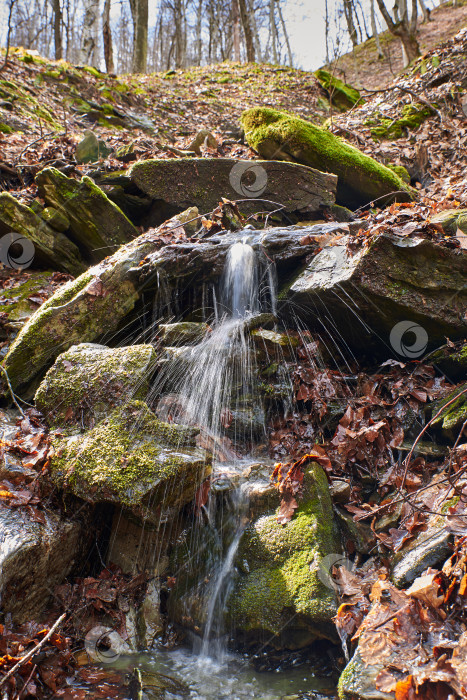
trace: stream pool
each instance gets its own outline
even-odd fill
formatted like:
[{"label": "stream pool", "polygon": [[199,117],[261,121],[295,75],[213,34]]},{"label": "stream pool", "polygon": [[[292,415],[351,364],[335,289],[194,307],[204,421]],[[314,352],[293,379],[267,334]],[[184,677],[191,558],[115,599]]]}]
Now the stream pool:
[{"label": "stream pool", "polygon": [[132,670],[136,665],[144,677],[145,673],[161,673],[188,686],[188,694],[171,693],[166,690],[164,698],[168,700],[185,697],[194,700],[303,700],[336,697],[336,678],[331,675],[325,676],[321,675],[307,663],[302,663],[298,666],[274,671],[257,671],[250,663],[248,658],[233,654],[226,654],[222,661],[193,654],[190,650],[181,648],[175,650],[141,654],[136,657],[121,657],[113,665],[121,670]]}]

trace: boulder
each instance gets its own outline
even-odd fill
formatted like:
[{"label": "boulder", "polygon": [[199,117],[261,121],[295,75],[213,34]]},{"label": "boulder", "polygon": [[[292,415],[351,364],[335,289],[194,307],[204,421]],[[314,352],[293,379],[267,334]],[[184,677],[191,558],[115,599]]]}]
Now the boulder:
[{"label": "boulder", "polygon": [[[430,404],[429,408],[433,417],[446,405],[438,417],[434,419],[432,425],[435,427],[440,427],[450,437],[454,437],[455,440],[460,429],[467,419],[467,383],[464,383],[452,391],[449,395]],[[452,401],[450,405],[448,405]]]},{"label": "boulder", "polygon": [[236,562],[239,572],[228,602],[228,617],[239,638],[249,642],[265,642],[278,648],[297,649],[308,645],[320,637],[336,641],[336,634],[332,619],[337,610],[334,590],[324,585],[319,578],[321,561],[328,555],[340,551],[340,544],[334,522],[326,475],[318,464],[313,463],[304,476],[304,495],[292,519],[284,525],[278,523],[275,512],[261,516],[247,527],[240,541]]},{"label": "boulder", "polygon": [[82,434],[64,435],[62,431],[52,432],[51,476],[56,485],[91,503],[111,503],[125,507],[141,519],[145,519],[157,526],[174,517],[179,509],[193,498],[199,486],[210,474],[212,464],[204,451],[196,447],[195,439],[199,430],[161,422],[143,401],[130,401],[114,410],[92,428]]},{"label": "boulder", "polygon": [[82,343],[61,354],[46,375],[35,394],[35,405],[44,415],[49,425],[63,425],[67,423],[77,423],[88,426],[103,416],[110,410],[132,399],[146,399],[150,377],[155,365],[155,353],[152,345],[133,345],[128,347],[112,348],[90,343]]},{"label": "boulder", "polygon": [[[15,265],[15,252],[6,248],[3,238],[1,262],[11,267],[27,267],[31,264],[46,266],[75,275],[81,273],[86,267],[81,260],[78,248],[61,233],[53,229],[39,216],[31,209],[20,202],[7,192],[2,192],[0,196],[0,236],[14,232],[32,241],[33,247],[31,258],[24,264]],[[12,264],[8,264],[8,259],[4,259],[10,251],[12,258]]]},{"label": "boulder", "polygon": [[0,590],[2,609],[2,615],[11,615],[14,624],[20,624],[38,618],[48,601],[55,586],[61,583],[70,571],[76,558],[80,555],[80,546],[83,536],[81,523],[68,519],[64,522],[49,511],[42,513],[44,522],[30,519],[29,515],[20,509],[11,509],[0,507]]},{"label": "boulder", "polygon": [[437,369],[446,375],[449,380],[454,381],[462,380],[467,374],[467,342],[461,342],[453,347],[452,343],[446,344],[433,352],[427,360],[430,364],[434,365]]},{"label": "boulder", "polygon": [[23,272],[20,278],[16,279],[12,278],[10,284],[2,289],[2,314],[5,314],[4,319],[0,333],[0,338],[4,337],[3,329],[7,331],[6,335],[10,338],[18,333],[25,323],[38,308],[38,301],[42,298],[40,294],[44,288],[53,283],[55,273],[51,271],[39,271],[28,269],[28,272]]},{"label": "boulder", "polygon": [[449,235],[455,235],[459,228],[463,234],[467,234],[467,209],[463,208],[459,208],[453,209],[444,210],[431,217],[431,221],[440,225],[445,233]]},{"label": "boulder", "polygon": [[339,679],[338,688],[338,695],[340,700],[394,700],[394,694],[385,692],[376,688],[378,675],[387,667],[384,663],[379,663],[370,665],[366,665],[362,659],[357,648],[356,652],[344,670]]},{"label": "boulder", "polygon": [[98,262],[105,257],[114,253],[117,247],[137,237],[138,231],[124,214],[89,177],[83,177],[81,181],[69,178],[54,168],[46,168],[38,173],[36,180],[38,187],[39,196],[46,200],[47,205],[52,207],[68,218],[70,225],[70,234],[91,262]]},{"label": "boulder", "polygon": [[159,324],[158,333],[161,339],[162,344],[166,346],[195,345],[199,343],[210,329],[206,323],[190,322],[180,322],[169,324]]},{"label": "boulder", "polygon": [[[244,233],[214,236],[203,242],[181,242],[177,244],[161,246],[158,230],[151,230],[119,249],[114,255],[87,271],[75,280],[67,283],[45,302],[29,320],[10,347],[3,364],[8,373],[13,389],[25,390],[32,379],[51,365],[60,353],[81,342],[92,342],[115,330],[126,316],[132,311],[144,291],[149,291],[157,298],[158,293],[165,294],[183,282],[183,288],[201,290],[203,284],[218,281],[223,271],[228,248]],[[252,245],[261,255],[265,254],[276,262],[278,270],[301,264],[306,257],[317,250],[321,234],[332,235],[341,231],[340,224],[323,224],[295,229],[275,228],[261,232],[245,230]],[[180,224],[175,216],[174,226]]]},{"label": "boulder", "polygon": [[345,83],[341,80],[331,73],[323,69],[319,69],[314,72],[316,78],[328,94],[331,104],[340,111],[345,111],[351,108],[358,102],[362,100],[360,93],[357,89]]},{"label": "boulder", "polygon": [[75,152],[75,158],[77,162],[83,164],[97,161],[101,158],[106,158],[112,151],[112,149],[108,148],[104,141],[98,139],[92,131],[86,129],[83,139],[77,144]]},{"label": "boulder", "polygon": [[57,231],[63,232],[67,231],[70,226],[70,223],[67,217],[56,209],[52,207],[46,207],[42,209],[40,214],[41,218],[50,226]]},{"label": "boulder", "polygon": [[241,121],[248,144],[258,152],[263,158],[296,162],[338,176],[336,197],[338,202],[353,209],[378,199],[379,206],[394,201],[410,201],[413,197],[412,191],[397,174],[328,131],[307,121],[270,108],[254,108],[243,112]]},{"label": "boulder", "polygon": [[292,284],[284,297],[310,328],[327,328],[335,338],[334,328],[339,327],[339,334],[349,346],[363,350],[369,346],[380,347],[387,357],[388,348],[392,348],[397,357],[420,358],[427,348],[431,349],[445,342],[445,336],[454,339],[467,337],[467,321],[465,310],[467,303],[467,289],[465,276],[467,253],[441,247],[426,239],[402,238],[389,234],[382,234],[367,246],[363,246],[355,252],[348,250],[345,236],[338,244],[324,247]]},{"label": "boulder", "polygon": [[399,588],[405,588],[411,585],[417,577],[422,575],[428,567],[441,568],[448,557],[453,553],[453,533],[446,529],[443,518],[438,518],[435,523],[430,523],[427,530],[418,534],[414,539],[406,544],[401,551],[397,553],[392,573],[392,580]]},{"label": "boulder", "polygon": [[273,201],[275,210],[280,204],[285,212],[311,213],[334,203],[337,178],[332,175],[301,165],[276,161],[240,161],[223,158],[210,159],[200,158],[179,158],[175,159],[152,159],[135,163],[130,170],[130,177],[139,189],[156,201],[168,203],[181,209],[196,205],[203,213],[214,210],[223,198],[242,201],[239,206],[242,211],[264,210],[267,205],[263,200]]}]

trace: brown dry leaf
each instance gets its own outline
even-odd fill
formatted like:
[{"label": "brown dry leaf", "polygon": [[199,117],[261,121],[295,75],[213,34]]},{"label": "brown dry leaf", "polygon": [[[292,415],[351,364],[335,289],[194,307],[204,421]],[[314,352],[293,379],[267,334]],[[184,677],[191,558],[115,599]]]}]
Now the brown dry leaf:
[{"label": "brown dry leaf", "polygon": [[444,595],[439,593],[439,585],[437,580],[439,576],[439,571],[426,574],[418,577],[406,591],[407,595],[417,599],[436,609],[442,605],[444,599]]}]

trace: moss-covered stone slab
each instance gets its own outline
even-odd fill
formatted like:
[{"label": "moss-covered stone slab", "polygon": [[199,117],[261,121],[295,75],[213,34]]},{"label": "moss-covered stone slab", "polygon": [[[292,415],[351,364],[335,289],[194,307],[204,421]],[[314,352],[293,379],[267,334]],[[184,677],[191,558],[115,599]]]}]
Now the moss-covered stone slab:
[{"label": "moss-covered stone slab", "polygon": [[0,196],[0,237],[11,232],[17,233],[32,241],[34,245],[34,256],[31,264],[48,267],[75,275],[81,273],[85,268],[77,246],[61,233],[53,229],[31,209],[6,192],[2,192]]},{"label": "moss-covered stone slab", "polygon": [[251,211],[266,206],[260,199],[272,201],[282,206],[286,212],[316,212],[323,206],[331,206],[335,200],[336,178],[319,170],[292,163],[283,163],[279,157],[276,161],[238,161],[231,159],[180,158],[176,159],[155,159],[139,161],[132,166],[130,176],[138,188],[155,200],[164,202],[184,209],[196,205],[202,213],[210,211],[217,207],[222,198],[233,200],[244,200],[239,204],[241,211]]},{"label": "moss-covered stone slab", "polygon": [[166,521],[164,514],[185,504],[193,498],[199,486],[211,473],[211,465],[205,451],[196,447],[197,429],[161,422],[143,401],[130,401],[113,411],[93,428],[81,434],[66,436],[60,431],[52,435],[51,476],[57,486],[91,503],[106,502],[124,506],[141,519],[147,519],[155,525]]},{"label": "moss-covered stone slab", "polygon": [[108,148],[104,141],[98,140],[95,134],[89,130],[85,130],[83,139],[77,144],[75,152],[75,158],[78,163],[85,163],[96,162],[101,158],[106,158],[112,151],[112,149]]},{"label": "moss-covered stone slab", "polygon": [[440,224],[444,231],[449,235],[456,235],[457,230],[460,229],[465,234],[467,234],[467,209],[463,208],[456,209],[445,210],[431,217],[432,223]]},{"label": "moss-covered stone slab", "polygon": [[[388,351],[396,357],[416,358],[444,343],[446,337],[455,340],[467,337],[467,318],[464,313],[467,306],[467,253],[441,247],[426,239],[405,239],[389,234],[382,234],[369,245],[354,252],[347,250],[345,237],[336,246],[326,246],[299,275],[284,295],[284,301],[293,304],[294,311],[312,328],[330,331],[336,337],[333,329],[338,328],[340,336],[349,346],[360,350],[371,347],[373,352],[379,347],[387,359]],[[413,321],[412,332],[406,325]]]},{"label": "moss-covered stone slab", "polygon": [[341,111],[345,111],[351,108],[358,102],[363,102],[359,91],[355,88],[347,84],[329,72],[323,69],[319,69],[313,73],[318,81],[327,92],[332,105]]},{"label": "moss-covered stone slab", "polygon": [[[45,302],[26,324],[10,347],[3,364],[8,373],[13,388],[24,392],[31,380],[50,366],[60,353],[79,343],[99,341],[104,335],[117,329],[122,320],[131,312],[144,291],[163,294],[183,283],[185,289],[192,288],[199,291],[203,284],[217,282],[223,271],[228,249],[237,238],[226,234],[201,242],[190,242],[162,246],[157,229],[149,231],[117,250],[115,254],[88,270],[75,280],[67,283]],[[314,235],[339,231],[339,224],[327,224],[294,229],[278,228],[253,234],[250,228],[248,233],[256,250],[277,261],[278,269],[294,264],[301,265],[306,256],[315,251],[319,245]],[[179,226],[178,217],[165,224]],[[309,242],[302,241],[308,236]]]},{"label": "moss-covered stone slab", "polygon": [[450,344],[446,344],[431,354],[428,359],[429,363],[445,374],[451,381],[461,380],[467,376],[467,342],[460,342],[454,345],[450,341]]},{"label": "moss-covered stone slab", "polygon": [[277,522],[276,514],[263,515],[247,528],[242,537],[236,559],[239,575],[228,603],[228,616],[238,635],[248,641],[262,641],[277,647],[293,649],[305,647],[320,637],[335,640],[336,634],[332,619],[337,610],[334,590],[324,585],[319,577],[321,562],[325,556],[340,551],[340,544],[336,530],[326,476],[319,464],[313,463],[304,477],[304,496],[291,521],[283,525]]},{"label": "moss-covered stone slab", "polygon": [[35,405],[44,415],[48,424],[57,426],[73,423],[87,426],[106,414],[109,410],[131,399],[146,399],[150,378],[154,368],[156,359],[154,348],[150,345],[134,345],[126,347],[114,348],[88,343],[82,343],[71,348],[60,355],[41,383],[35,395]]},{"label": "moss-covered stone slab", "polygon": [[46,168],[36,175],[39,196],[45,199],[47,205],[51,206],[67,217],[70,223],[70,234],[91,262],[98,262],[105,257],[114,253],[117,247],[137,237],[137,230],[117,205],[113,203],[97,185],[89,177],[83,177],[81,181],[69,178],[55,168]]},{"label": "moss-covered stone slab", "polygon": [[325,129],[304,120],[270,108],[253,108],[242,113],[241,121],[248,144],[264,158],[297,162],[319,170],[337,175],[338,179],[336,196],[338,202],[353,209],[377,199],[380,205],[395,201],[410,201],[413,197],[412,191],[397,174]]}]

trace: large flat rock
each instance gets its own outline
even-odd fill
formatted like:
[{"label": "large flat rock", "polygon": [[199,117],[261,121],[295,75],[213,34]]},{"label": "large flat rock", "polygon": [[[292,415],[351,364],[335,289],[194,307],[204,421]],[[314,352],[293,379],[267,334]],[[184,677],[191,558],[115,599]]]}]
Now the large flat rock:
[{"label": "large flat rock", "polygon": [[277,161],[251,161],[228,159],[181,158],[177,159],[154,159],[136,162],[131,168],[130,177],[137,187],[154,200],[165,202],[183,209],[196,205],[202,213],[215,209],[223,198],[243,201],[239,204],[241,211],[264,210],[282,208],[286,212],[310,213],[318,211],[322,207],[334,204],[337,179],[334,175],[301,165]]},{"label": "large flat rock", "polygon": [[453,340],[467,337],[467,254],[463,251],[444,248],[426,239],[407,239],[383,233],[368,246],[362,246],[357,252],[348,249],[345,236],[338,244],[325,247],[296,278],[285,297],[291,308],[311,328],[325,330],[337,340],[341,339],[352,348],[360,348],[381,346],[385,353],[415,359],[422,356],[425,350],[430,350],[444,343],[446,336]]}]

